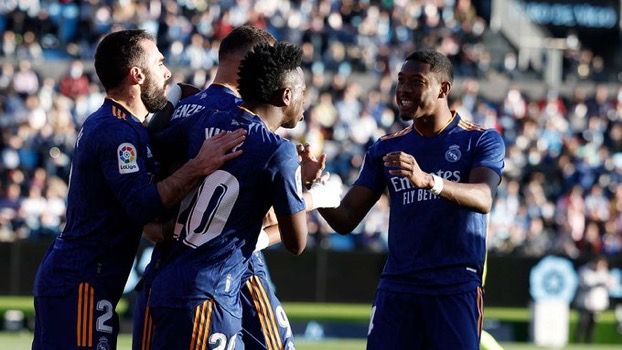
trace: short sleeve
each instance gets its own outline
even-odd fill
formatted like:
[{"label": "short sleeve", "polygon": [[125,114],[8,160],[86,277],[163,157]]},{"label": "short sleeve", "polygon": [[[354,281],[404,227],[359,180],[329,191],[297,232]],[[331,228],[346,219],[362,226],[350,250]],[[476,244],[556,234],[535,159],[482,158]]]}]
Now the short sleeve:
[{"label": "short sleeve", "polygon": [[476,148],[477,151],[475,157],[473,165],[474,168],[481,167],[486,167],[496,172],[501,177],[504,166],[505,148],[504,141],[498,132],[492,129],[487,129],[482,135],[478,141]]},{"label": "short sleeve", "polygon": [[151,220],[163,211],[163,207],[156,185],[151,182],[151,177],[147,170],[146,158],[141,150],[147,147],[133,128],[125,123],[104,124],[98,132],[100,137],[96,147],[96,157],[106,182],[126,214],[138,224],[143,224]]},{"label": "short sleeve", "polygon": [[384,176],[384,168],[382,160],[382,156],[378,154],[378,142],[370,147],[365,156],[361,170],[358,178],[353,185],[366,187],[378,194],[383,193],[386,187],[386,182]]},{"label": "short sleeve", "polygon": [[298,156],[294,145],[290,142],[284,142],[279,145],[269,163],[268,168],[272,175],[274,194],[274,203],[275,213],[282,216],[295,214],[305,209],[305,204],[302,198],[302,183],[300,177],[300,165],[298,162]]}]

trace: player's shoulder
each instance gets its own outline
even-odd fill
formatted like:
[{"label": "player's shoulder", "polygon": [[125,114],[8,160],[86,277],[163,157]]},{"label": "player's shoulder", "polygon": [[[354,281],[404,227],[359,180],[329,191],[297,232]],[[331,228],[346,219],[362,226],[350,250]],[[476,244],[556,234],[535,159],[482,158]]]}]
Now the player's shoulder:
[{"label": "player's shoulder", "polygon": [[478,136],[480,140],[487,139],[493,140],[498,142],[502,142],[502,137],[500,133],[496,129],[492,128],[486,128],[475,123],[471,121],[460,118],[456,126],[456,130],[470,134],[474,133]]},{"label": "player's shoulder", "polygon": [[178,122],[187,118],[205,111],[207,107],[205,103],[201,98],[202,91],[198,93],[181,100],[176,106],[171,117],[171,123]]},{"label": "player's shoulder", "polygon": [[398,131],[391,133],[385,135],[380,137],[377,143],[389,142],[401,139],[403,137],[412,133],[414,129],[414,128],[413,124],[409,126],[404,128]]},{"label": "player's shoulder", "polygon": [[135,138],[140,134],[136,131],[142,127],[138,121],[133,116],[123,109],[115,105],[104,103],[105,104],[87,118],[82,126],[81,134],[83,135],[83,142],[95,143],[97,145],[103,145],[122,138]]},{"label": "player's shoulder", "polygon": [[466,138],[474,138],[477,140],[477,144],[487,148],[492,147],[503,152],[505,146],[502,135],[495,128],[486,128],[467,120],[460,118],[457,123],[454,129],[459,133],[464,134]]},{"label": "player's shoulder", "polygon": [[104,103],[101,107],[90,115],[85,121],[83,125],[84,131],[95,130],[101,131],[105,129],[116,128],[122,128],[127,125],[126,120],[132,117],[123,110],[113,105]]},{"label": "player's shoulder", "polygon": [[456,127],[461,130],[482,133],[486,131],[487,129],[479,125],[472,122],[461,117],[459,117]]}]

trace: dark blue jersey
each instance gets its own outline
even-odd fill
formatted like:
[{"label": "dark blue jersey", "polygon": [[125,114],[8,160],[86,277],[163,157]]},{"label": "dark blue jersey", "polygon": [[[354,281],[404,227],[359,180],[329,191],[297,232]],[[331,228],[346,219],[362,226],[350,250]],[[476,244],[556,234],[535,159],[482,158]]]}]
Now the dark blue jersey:
[{"label": "dark blue jersey", "polygon": [[220,110],[222,111],[234,109],[241,104],[242,100],[230,87],[219,84],[211,84],[209,87],[198,93],[181,100],[176,107],[174,111],[169,124],[166,129],[157,133],[154,144],[157,157],[161,160],[163,164],[173,164],[178,163],[180,158],[179,149],[187,149],[188,145],[187,140],[189,131],[193,129],[197,118],[209,110]]},{"label": "dark blue jersey", "polygon": [[135,256],[143,225],[161,212],[163,208],[156,185],[151,182],[156,169],[149,145],[149,138],[146,128],[124,108],[107,98],[103,105],[86,120],[77,138],[69,184],[67,223],[63,231],[52,244],[42,262],[35,281],[34,296],[47,296],[62,295],[79,283],[99,281],[108,289],[121,294]]},{"label": "dark blue jersey", "polygon": [[240,96],[230,87],[226,85],[214,83],[207,88],[200,92],[181,100],[176,107],[171,119],[171,127],[194,115],[198,114],[205,109],[224,110],[231,110],[240,105],[242,101]]},{"label": "dark blue jersey", "polygon": [[154,307],[191,307],[208,298],[213,298],[232,314],[241,316],[239,297],[241,277],[254,250],[263,219],[269,208],[273,205],[277,215],[292,215],[304,210],[299,167],[295,145],[271,132],[256,115],[241,107],[227,112],[212,111],[203,113],[195,122],[192,130],[188,136],[188,156],[192,157],[197,153],[205,139],[222,132],[243,128],[247,130],[246,140],[240,147],[243,152],[241,156],[228,162],[221,168],[206,178],[181,204],[175,234],[178,240],[173,248],[168,263],[161,267],[153,283],[150,304]]},{"label": "dark blue jersey", "polygon": [[[215,83],[198,93],[181,100],[176,107],[168,127],[156,135],[154,142],[155,155],[160,161],[164,169],[169,171],[186,161],[187,157],[180,150],[188,149],[188,136],[201,112],[205,113],[209,110],[232,110],[237,108],[242,101],[238,94],[230,87],[225,85]],[[150,261],[143,274],[143,280],[148,289],[156,271],[170,248],[170,242],[162,242],[155,245]]]},{"label": "dark blue jersey", "polygon": [[472,168],[486,167],[501,175],[505,150],[501,136],[495,130],[485,130],[463,120],[456,114],[441,133],[433,137],[425,137],[419,134],[413,126],[391,135],[387,135],[371,146],[366,155],[363,167],[355,185],[364,186],[379,194],[388,189],[390,199],[389,254],[378,288],[401,292],[432,293],[448,293],[472,290],[481,284],[486,248],[487,216],[465,208],[434,195],[430,191],[414,187],[407,178],[390,175],[381,158],[389,152],[403,151],[414,156],[423,171],[435,174],[450,181],[466,183]]}]

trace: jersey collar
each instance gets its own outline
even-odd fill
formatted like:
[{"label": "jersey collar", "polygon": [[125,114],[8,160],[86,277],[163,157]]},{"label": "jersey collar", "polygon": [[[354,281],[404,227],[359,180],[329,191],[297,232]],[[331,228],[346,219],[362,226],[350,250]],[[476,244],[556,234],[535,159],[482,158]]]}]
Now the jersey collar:
[{"label": "jersey collar", "polygon": [[106,97],[104,103],[106,105],[110,107],[110,111],[113,116],[120,120],[133,120],[137,122],[142,124],[140,120],[126,109],[122,105],[108,97]]},{"label": "jersey collar", "polygon": [[[445,126],[444,126],[434,135],[430,137],[435,137],[440,135],[446,131],[452,129],[458,123],[461,118],[460,117],[456,111],[452,110],[452,112],[451,110],[452,116],[448,121]],[[424,136],[417,128],[413,122],[412,127],[420,136]]]},{"label": "jersey collar", "polygon": [[241,97],[236,88],[231,85],[223,83],[213,83],[209,86],[212,87],[219,87],[224,90],[228,90],[227,92],[231,93],[233,95],[238,98],[242,98]]}]

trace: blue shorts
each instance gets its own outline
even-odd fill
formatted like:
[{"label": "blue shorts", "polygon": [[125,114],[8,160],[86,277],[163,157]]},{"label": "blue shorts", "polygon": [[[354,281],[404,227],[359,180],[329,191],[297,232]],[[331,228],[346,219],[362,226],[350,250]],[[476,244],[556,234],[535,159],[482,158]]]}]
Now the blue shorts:
[{"label": "blue shorts", "polygon": [[274,350],[279,349],[291,350],[295,349],[293,341],[293,334],[287,317],[284,310],[274,292],[266,267],[258,253],[254,253],[250,261],[248,273],[243,276],[243,282],[241,290],[241,299],[243,311],[243,338],[246,350]]},{"label": "blue shorts", "polygon": [[241,319],[233,316],[222,308],[212,299],[208,299],[193,308],[178,308],[156,307],[150,308],[155,330],[152,340],[152,349],[171,350],[209,350],[220,349],[235,350],[244,349],[244,345],[241,339],[241,332],[242,328]]},{"label": "blue shorts", "polygon": [[[151,346],[154,328],[149,305],[149,295],[151,288],[150,284],[148,285],[144,284],[136,290],[136,296],[132,320],[133,320],[132,335],[132,350],[147,350],[151,349]],[[143,281],[140,283],[144,283],[144,279]]]},{"label": "blue shorts", "polygon": [[32,350],[54,350],[83,349],[88,348],[105,350],[116,349],[116,344],[119,327],[119,321],[115,309],[117,302],[117,297],[111,298],[104,292],[95,288],[90,284],[85,282],[79,284],[70,294],[63,296],[39,296],[34,298],[35,310],[35,329]]},{"label": "blue shorts", "polygon": [[483,293],[481,287],[476,290],[460,294],[434,296],[397,293],[384,290],[378,290],[372,312],[368,334],[367,345],[368,350],[420,349],[431,350],[478,350],[483,319]]}]

